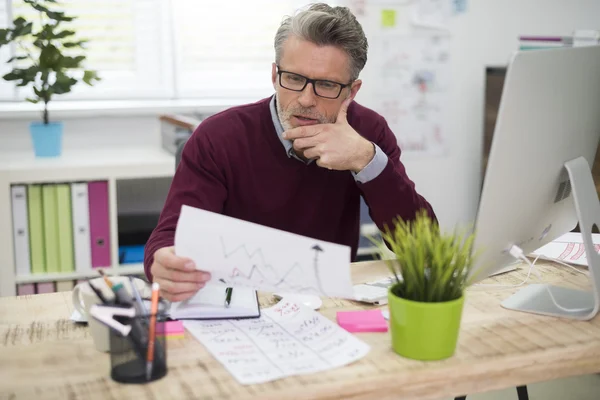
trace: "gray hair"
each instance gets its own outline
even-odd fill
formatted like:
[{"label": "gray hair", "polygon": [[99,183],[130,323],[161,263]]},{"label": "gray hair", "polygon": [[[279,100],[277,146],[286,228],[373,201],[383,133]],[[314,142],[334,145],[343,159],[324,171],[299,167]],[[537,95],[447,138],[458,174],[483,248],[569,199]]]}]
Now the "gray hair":
[{"label": "gray hair", "polygon": [[360,24],[347,7],[332,7],[323,3],[313,4],[310,8],[309,8],[283,20],[276,34],[274,43],[276,63],[279,64],[282,57],[284,43],[289,36],[293,35],[321,46],[332,45],[342,49],[350,56],[351,63],[349,71],[352,80],[356,80],[367,61],[368,42]]}]

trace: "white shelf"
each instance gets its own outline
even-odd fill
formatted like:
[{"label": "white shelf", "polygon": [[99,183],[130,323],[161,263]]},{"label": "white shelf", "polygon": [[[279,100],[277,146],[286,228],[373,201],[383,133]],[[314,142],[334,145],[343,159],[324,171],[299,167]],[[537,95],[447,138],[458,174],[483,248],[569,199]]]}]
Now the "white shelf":
[{"label": "white shelf", "polygon": [[15,279],[15,284],[36,283],[40,282],[74,280],[91,278],[100,276],[98,271],[101,269],[108,275],[135,275],[144,273],[144,269],[143,264],[139,263],[134,264],[128,264],[110,268],[99,268],[89,271],[83,272],[61,273],[34,274],[30,275],[17,275]]},{"label": "white shelf", "polygon": [[[111,258],[114,264],[119,255],[116,185],[118,180],[144,178],[165,178],[172,177],[175,171],[175,157],[161,148],[146,146],[132,148],[122,147],[79,150],[65,149],[60,157],[52,158],[36,158],[31,151],[23,152],[0,153],[0,296],[8,296],[16,294],[16,284],[83,279],[98,276],[98,271],[85,272],[20,275],[15,275],[10,186],[16,184],[49,183],[106,180],[109,186],[109,215]],[[143,274],[142,264],[128,264],[123,266],[115,265],[104,270],[109,274]]]},{"label": "white shelf", "polygon": [[[157,115],[167,113],[190,113],[213,114],[234,106],[255,102],[256,98],[205,98],[200,99],[156,100],[57,100],[49,103],[49,111],[56,119],[107,116],[113,117],[118,116],[130,116]],[[0,119],[25,119],[38,118],[42,110],[39,104],[35,105],[24,101],[18,102],[0,102]]]},{"label": "white shelf", "polygon": [[112,179],[121,179],[151,177],[168,177],[173,175],[175,170],[175,156],[161,149],[152,147],[142,148],[93,149],[87,150],[65,150],[60,157],[52,158],[36,158],[31,151],[27,152],[2,154],[0,158],[0,171],[10,183],[24,183],[47,182]]}]

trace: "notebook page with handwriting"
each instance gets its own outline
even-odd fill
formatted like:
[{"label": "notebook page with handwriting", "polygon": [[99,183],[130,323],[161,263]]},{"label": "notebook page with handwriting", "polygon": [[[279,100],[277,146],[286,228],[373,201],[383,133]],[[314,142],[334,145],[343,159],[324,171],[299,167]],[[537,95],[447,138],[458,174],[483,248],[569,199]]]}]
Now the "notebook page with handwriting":
[{"label": "notebook page with handwriting", "polygon": [[251,384],[262,383],[294,375],[314,373],[347,365],[364,357],[370,350],[369,346],[322,315],[305,306],[283,300],[276,305],[262,310],[261,318],[242,320],[201,321],[186,321],[183,326],[204,345],[207,349],[234,377],[240,384]]}]

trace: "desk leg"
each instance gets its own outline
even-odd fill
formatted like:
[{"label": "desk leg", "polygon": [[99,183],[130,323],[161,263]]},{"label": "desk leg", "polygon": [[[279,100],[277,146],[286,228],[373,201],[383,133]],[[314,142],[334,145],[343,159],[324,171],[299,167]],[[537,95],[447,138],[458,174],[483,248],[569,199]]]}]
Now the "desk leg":
[{"label": "desk leg", "polygon": [[[525,386],[518,386],[517,388],[518,400],[529,400],[527,388],[527,386],[523,385]],[[466,396],[458,396],[460,397],[455,397],[455,399],[453,400],[466,400]]]},{"label": "desk leg", "polygon": [[529,400],[527,388],[527,386],[523,385],[525,386],[518,386],[517,388],[518,400]]}]

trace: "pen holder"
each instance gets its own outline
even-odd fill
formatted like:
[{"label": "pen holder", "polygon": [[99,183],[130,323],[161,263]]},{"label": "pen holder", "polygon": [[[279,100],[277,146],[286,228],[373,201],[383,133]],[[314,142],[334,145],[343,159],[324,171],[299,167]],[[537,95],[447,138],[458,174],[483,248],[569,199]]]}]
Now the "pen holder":
[{"label": "pen holder", "polygon": [[147,356],[150,343],[149,336],[149,329],[151,322],[151,315],[136,315],[132,318],[126,317],[114,318],[122,324],[131,326],[131,331],[125,337],[115,330],[110,329],[110,348],[111,378],[115,381],[123,383],[144,383],[160,379],[167,374],[167,351],[164,325],[167,320],[164,304],[160,304],[156,318],[154,342],[153,360],[150,364],[152,368],[148,379],[148,369]]}]

